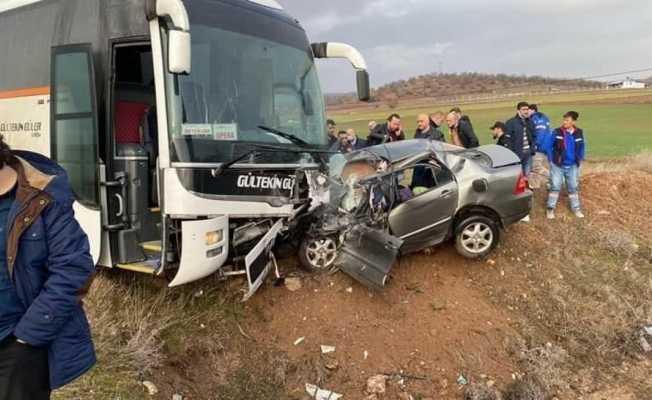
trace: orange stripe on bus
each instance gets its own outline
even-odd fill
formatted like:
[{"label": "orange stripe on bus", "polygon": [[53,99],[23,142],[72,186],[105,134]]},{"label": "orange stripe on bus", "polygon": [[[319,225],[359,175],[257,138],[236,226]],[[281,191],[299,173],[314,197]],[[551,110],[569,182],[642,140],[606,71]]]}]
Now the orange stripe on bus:
[{"label": "orange stripe on bus", "polygon": [[0,91],[0,99],[6,99],[24,97],[43,95],[50,95],[50,89],[49,85],[44,87],[39,87],[18,89],[6,91]]}]

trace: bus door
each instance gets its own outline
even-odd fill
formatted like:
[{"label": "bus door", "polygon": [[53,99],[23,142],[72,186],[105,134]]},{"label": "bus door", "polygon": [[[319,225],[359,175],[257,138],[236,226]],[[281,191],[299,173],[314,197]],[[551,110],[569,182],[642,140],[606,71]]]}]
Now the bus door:
[{"label": "bus door", "polygon": [[100,205],[100,171],[103,170],[98,155],[98,132],[97,109],[92,49],[90,44],[53,46],[51,56],[51,99],[50,103],[51,119],[51,157],[66,170],[76,200],[74,207],[76,217],[89,239],[93,260],[98,263],[102,247],[102,219]]}]

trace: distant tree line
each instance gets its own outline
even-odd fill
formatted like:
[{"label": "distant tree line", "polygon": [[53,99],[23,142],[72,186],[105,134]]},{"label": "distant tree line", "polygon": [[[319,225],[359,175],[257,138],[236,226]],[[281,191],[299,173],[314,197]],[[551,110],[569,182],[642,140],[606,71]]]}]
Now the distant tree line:
[{"label": "distant tree line", "polygon": [[[407,99],[434,98],[474,94],[504,94],[512,92],[524,92],[548,90],[559,90],[590,89],[604,87],[603,83],[595,81],[574,79],[558,79],[535,76],[496,74],[470,73],[442,74],[432,73],[386,84],[372,91],[372,102],[383,103],[395,108],[399,101]],[[339,105],[357,102],[355,94],[346,94],[326,95],[327,105]]]}]

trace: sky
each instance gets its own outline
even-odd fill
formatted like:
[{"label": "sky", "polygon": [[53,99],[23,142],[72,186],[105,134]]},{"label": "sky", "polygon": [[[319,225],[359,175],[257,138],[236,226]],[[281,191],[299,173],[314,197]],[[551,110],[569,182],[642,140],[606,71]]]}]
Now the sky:
[{"label": "sky", "polygon": [[[393,81],[431,72],[476,72],[539,75],[566,78],[589,77],[652,67],[652,2],[645,0],[614,1],[610,0],[558,0],[536,1],[496,0],[460,0],[446,2],[431,0],[279,0],[289,13],[301,22],[312,42],[331,41],[345,42],[357,47],[366,58],[374,87]],[[352,92],[355,86],[354,72],[345,61],[319,60],[318,64],[324,93]],[[652,76],[652,70],[644,73],[630,74],[633,78]],[[605,80],[619,80],[626,76],[615,76]]]},{"label": "sky", "polygon": [[[331,41],[346,42],[358,48],[366,58],[373,86],[422,74],[437,72],[476,72],[539,75],[564,78],[589,77],[652,67],[652,3],[648,0],[564,0],[528,1],[506,0],[458,0],[454,1],[422,0],[278,0],[290,14],[300,20],[312,42]],[[324,93],[354,92],[355,75],[346,61],[320,60],[318,64]],[[0,9],[29,3],[35,0],[0,0]],[[630,74],[633,78],[652,76],[652,70],[644,73]],[[604,79],[609,80],[623,79],[624,75]]]}]

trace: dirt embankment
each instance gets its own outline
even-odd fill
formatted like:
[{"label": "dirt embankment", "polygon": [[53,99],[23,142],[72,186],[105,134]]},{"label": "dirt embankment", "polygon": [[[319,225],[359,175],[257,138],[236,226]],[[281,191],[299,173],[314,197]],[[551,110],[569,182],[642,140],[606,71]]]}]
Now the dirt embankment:
[{"label": "dirt embankment", "polygon": [[[284,271],[299,279],[301,287],[294,291],[268,284],[247,304],[238,303],[240,282],[205,281],[177,292],[154,287],[146,280],[102,276],[89,304],[101,361],[93,373],[60,393],[58,398],[152,398],[169,399],[176,393],[187,399],[304,399],[306,382],[343,394],[345,399],[464,399],[493,399],[500,390],[504,399],[647,399],[652,390],[649,374],[652,359],[640,349],[640,328],[652,324],[652,201],[652,161],[643,156],[615,166],[590,165],[582,180],[586,220],[578,221],[560,205],[557,221],[545,220],[543,208],[545,193],[537,193],[532,223],[513,226],[504,233],[502,243],[487,261],[469,262],[460,258],[448,244],[423,253],[406,257],[395,267],[391,284],[383,292],[370,292],[342,274],[307,276],[297,270],[294,259],[284,261]],[[385,394],[369,397],[365,390],[368,378],[380,374],[389,375]],[[150,380],[158,386],[158,395],[146,395],[141,380]],[[336,351],[323,355],[320,345],[334,346]]]}]

